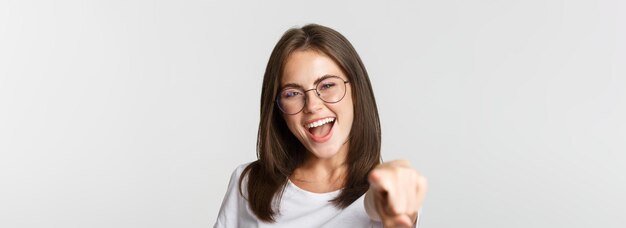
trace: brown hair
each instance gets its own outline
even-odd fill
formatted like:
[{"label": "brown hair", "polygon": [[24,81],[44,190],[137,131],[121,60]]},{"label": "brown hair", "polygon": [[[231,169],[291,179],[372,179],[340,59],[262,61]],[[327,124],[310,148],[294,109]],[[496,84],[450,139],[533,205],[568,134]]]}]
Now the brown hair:
[{"label": "brown hair", "polygon": [[264,76],[261,95],[260,119],[257,143],[257,160],[248,165],[244,170],[239,180],[240,192],[243,196],[241,185],[247,173],[247,198],[251,209],[260,220],[267,222],[275,222],[278,207],[287,179],[297,167],[303,163],[307,152],[305,148],[295,136],[290,132],[275,101],[279,89],[282,76],[284,63],[291,53],[298,50],[311,50],[320,51],[335,61],[347,76],[351,86],[354,112],[354,118],[349,141],[349,150],[346,161],[348,173],[344,187],[339,195],[331,201],[337,208],[344,208],[350,205],[367,191],[369,187],[367,176],[370,170],[380,163],[381,132],[377,108],[370,81],[365,68],[355,49],[345,37],[333,29],[315,24],[310,24],[300,28],[293,28],[286,31],[274,48],[269,59]]}]

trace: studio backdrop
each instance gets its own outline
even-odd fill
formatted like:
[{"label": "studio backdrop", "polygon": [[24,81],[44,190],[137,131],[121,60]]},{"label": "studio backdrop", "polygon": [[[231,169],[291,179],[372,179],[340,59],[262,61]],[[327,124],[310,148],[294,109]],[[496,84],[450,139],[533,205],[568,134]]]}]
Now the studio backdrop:
[{"label": "studio backdrop", "polygon": [[261,82],[271,50],[285,30],[313,22],[330,27],[344,34],[357,49],[370,75],[381,118],[383,159],[408,159],[430,182],[419,227],[626,227],[626,117],[626,2],[618,0],[584,1],[560,1],[552,0],[506,1],[192,1],[129,0],[119,1],[1,1],[0,6],[0,227],[12,228],[33,227],[92,228],[105,227],[212,227],[232,172],[239,164],[254,161],[258,126]]}]

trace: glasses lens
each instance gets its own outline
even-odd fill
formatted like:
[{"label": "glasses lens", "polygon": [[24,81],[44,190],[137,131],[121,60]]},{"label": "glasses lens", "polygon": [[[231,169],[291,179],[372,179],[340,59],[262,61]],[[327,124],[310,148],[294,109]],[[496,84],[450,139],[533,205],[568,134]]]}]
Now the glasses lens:
[{"label": "glasses lens", "polygon": [[341,78],[335,77],[332,77],[325,79],[318,84],[317,89],[319,93],[319,97],[324,101],[328,103],[334,103],[338,102],[343,99],[346,91],[346,86],[344,82]]},{"label": "glasses lens", "polygon": [[[321,100],[327,103],[336,103],[340,101],[344,98],[346,91],[346,83],[340,77],[330,77],[323,80],[317,84],[316,91]],[[286,88],[281,91],[277,100],[278,105],[282,112],[286,114],[295,114],[300,112],[304,107],[306,100],[305,91],[299,88]]]},{"label": "glasses lens", "polygon": [[303,108],[305,99],[303,90],[292,88],[288,88],[281,91],[279,96],[278,103],[280,108],[284,113],[289,114],[294,114],[298,112]]}]

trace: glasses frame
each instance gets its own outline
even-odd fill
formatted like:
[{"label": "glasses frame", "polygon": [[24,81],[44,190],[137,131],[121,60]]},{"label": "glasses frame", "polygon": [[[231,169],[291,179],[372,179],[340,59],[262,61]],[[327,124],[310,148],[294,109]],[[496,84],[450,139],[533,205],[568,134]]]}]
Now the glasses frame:
[{"label": "glasses frame", "polygon": [[[347,80],[343,80],[341,77],[337,76],[330,76],[321,80],[314,84],[314,88],[306,90],[302,89],[304,96],[304,102],[300,110],[294,113],[288,113],[284,110],[283,109],[280,104],[280,95],[284,89],[280,90],[279,95],[277,95],[275,100],[278,107],[281,111],[283,113],[287,115],[295,115],[303,111],[306,106],[308,101],[308,96],[305,95],[310,91],[315,91],[316,96],[325,103],[327,103],[332,104],[340,102],[345,96],[347,92],[347,89],[346,84],[351,83]],[[319,96],[321,96],[317,88],[319,84],[320,83],[325,80],[329,79],[330,78],[336,78],[344,82],[344,93],[339,100],[338,100],[334,102],[330,102],[326,101]]]}]

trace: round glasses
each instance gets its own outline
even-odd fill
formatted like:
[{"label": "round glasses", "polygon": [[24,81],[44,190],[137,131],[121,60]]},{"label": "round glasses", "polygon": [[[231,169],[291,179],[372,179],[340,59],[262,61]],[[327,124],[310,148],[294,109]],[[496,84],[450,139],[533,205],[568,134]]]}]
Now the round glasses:
[{"label": "round glasses", "polygon": [[327,103],[336,103],[342,100],[346,93],[346,85],[350,81],[345,81],[341,78],[337,76],[329,76],[316,83],[315,88],[307,90],[297,87],[289,87],[282,90],[278,95],[276,101],[279,108],[283,113],[290,115],[296,114],[302,111],[306,105],[307,99],[306,93],[313,90],[318,97],[323,101]]}]

